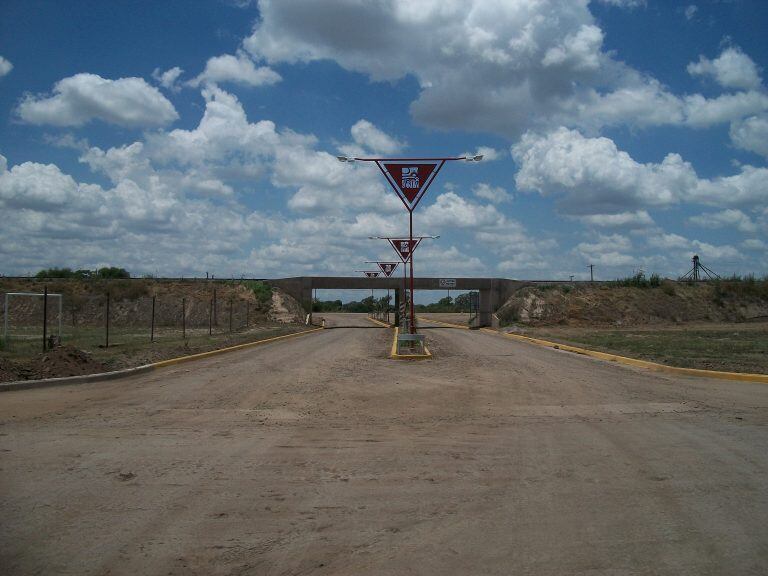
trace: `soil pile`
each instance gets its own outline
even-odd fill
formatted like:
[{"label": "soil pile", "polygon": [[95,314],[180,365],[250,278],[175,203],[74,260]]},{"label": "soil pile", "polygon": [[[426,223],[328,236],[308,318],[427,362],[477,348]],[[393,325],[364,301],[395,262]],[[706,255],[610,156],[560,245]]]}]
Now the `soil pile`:
[{"label": "soil pile", "polygon": [[18,379],[19,367],[17,364],[7,359],[0,357],[0,382],[5,382],[14,381]]},{"label": "soil pile", "polygon": [[60,377],[81,375],[102,372],[106,371],[105,367],[99,362],[94,359],[86,352],[78,349],[74,347],[65,345],[66,346],[60,346],[44,354],[39,358],[37,367],[40,378]]},{"label": "soil pile", "polygon": [[749,283],[733,282],[691,284],[665,281],[658,287],[630,287],[609,285],[566,285],[524,286],[514,293],[496,313],[502,325],[519,324],[534,326],[560,325],[583,326],[623,326],[677,324],[693,322],[734,322],[763,321],[768,318],[768,287],[766,282]]},{"label": "soil pile", "polygon": [[107,371],[103,364],[93,358],[87,353],[74,347],[65,345],[57,347],[45,353],[29,359],[13,361],[8,359],[0,358],[0,382],[4,382],[84,375]]}]

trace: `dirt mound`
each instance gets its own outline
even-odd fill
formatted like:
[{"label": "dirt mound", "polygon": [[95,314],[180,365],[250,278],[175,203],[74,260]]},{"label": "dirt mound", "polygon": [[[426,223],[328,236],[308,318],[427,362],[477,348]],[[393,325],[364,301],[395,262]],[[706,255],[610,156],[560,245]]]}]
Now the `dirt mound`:
[{"label": "dirt mound", "polygon": [[768,316],[768,298],[762,286],[753,287],[721,283],[703,284],[690,284],[665,281],[659,286],[642,288],[610,285],[588,285],[584,286],[564,285],[526,286],[515,292],[497,312],[501,325],[517,323],[535,326],[558,325],[589,326],[628,326],[658,324],[676,324],[694,322],[739,322],[765,320]]},{"label": "dirt mound", "polygon": [[64,345],[33,358],[21,361],[16,361],[0,358],[0,382],[6,382],[20,380],[29,380],[82,375],[108,371],[102,363],[94,359],[87,353],[72,346]]},{"label": "dirt mound", "polygon": [[74,347],[65,345],[56,348],[43,355],[39,358],[39,377],[43,378],[73,376],[107,371],[105,367],[99,362],[94,359],[87,353]]},{"label": "dirt mound", "polygon": [[7,359],[0,357],[0,382],[4,382],[13,381],[19,379],[18,375],[19,371],[19,366],[15,363]]}]

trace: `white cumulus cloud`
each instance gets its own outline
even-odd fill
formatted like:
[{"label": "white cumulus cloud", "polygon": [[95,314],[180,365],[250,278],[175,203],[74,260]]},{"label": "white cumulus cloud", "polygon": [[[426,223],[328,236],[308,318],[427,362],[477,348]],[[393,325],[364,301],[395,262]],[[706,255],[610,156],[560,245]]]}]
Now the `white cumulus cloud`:
[{"label": "white cumulus cloud", "polygon": [[363,148],[379,154],[393,154],[402,149],[406,144],[387,134],[365,119],[361,119],[351,127],[351,132],[352,138],[357,145]]},{"label": "white cumulus cloud", "polygon": [[759,89],[762,83],[759,70],[754,61],[737,47],[727,47],[716,59],[711,60],[702,55],[697,62],[690,63],[687,68],[688,72],[694,76],[711,77],[722,86],[727,88],[748,89]]},{"label": "white cumulus cloud", "polygon": [[176,92],[181,89],[178,83],[179,76],[180,77],[184,70],[177,66],[164,71],[157,68],[153,71],[152,76],[163,88]]},{"label": "white cumulus cloud", "polygon": [[178,114],[172,104],[155,88],[142,79],[133,77],[114,80],[106,79],[94,74],[82,73],[61,80],[55,84],[52,95],[26,95],[18,106],[17,112],[21,119],[32,124],[44,124],[58,126],[80,126],[94,120],[129,127],[149,127],[164,126],[178,119]]},{"label": "white cumulus cloud", "polygon": [[639,210],[630,212],[622,212],[611,214],[592,214],[579,217],[580,221],[589,226],[593,226],[603,228],[647,228],[654,225],[654,221],[650,215],[646,210]]},{"label": "white cumulus cloud", "polygon": [[478,183],[471,189],[476,197],[495,203],[502,203],[512,201],[512,196],[508,191],[502,187],[496,186],[492,186],[486,183]]},{"label": "white cumulus cloud", "polygon": [[2,56],[0,56],[0,78],[10,73],[13,68],[13,64],[8,60]]},{"label": "white cumulus cloud", "polygon": [[[704,58],[690,67],[694,74],[714,74],[724,85],[746,89],[750,94],[729,94],[710,100],[698,94],[676,95],[652,76],[635,70],[603,47],[604,33],[585,0],[539,0],[532,2],[505,0],[428,1],[416,5],[409,0],[369,2],[294,0],[290,2],[260,0],[260,20],[242,46],[256,58],[274,64],[333,60],[347,70],[366,74],[376,82],[414,76],[421,86],[418,97],[411,105],[411,114],[418,123],[437,128],[493,132],[515,139],[528,130],[548,130],[561,125],[595,132],[606,126],[624,125],[641,127],[669,125],[699,127],[733,121],[768,109],[768,98],[760,90],[759,74],[751,59],[733,47],[713,61]],[[638,0],[605,0],[611,4],[634,8],[645,3]]]},{"label": "white cumulus cloud", "polygon": [[742,149],[754,152],[768,158],[768,114],[749,117],[743,120],[732,123],[730,129],[730,136],[733,144]]},{"label": "white cumulus cloud", "polygon": [[272,85],[282,80],[281,76],[268,66],[256,66],[253,60],[243,51],[238,51],[236,55],[227,54],[211,58],[207,61],[204,71],[188,83],[195,87],[205,83],[219,84],[228,82],[250,86],[257,86]]},{"label": "white cumulus cloud", "polygon": [[689,218],[688,221],[692,224],[707,228],[735,228],[742,232],[750,233],[756,231],[757,227],[750,217],[739,209],[727,209],[719,212],[713,212],[700,214]]},{"label": "white cumulus cloud", "polygon": [[737,174],[709,179],[699,178],[693,167],[678,154],[670,153],[659,163],[640,163],[618,148],[612,140],[605,137],[589,138],[574,130],[561,128],[547,134],[527,133],[512,149],[513,157],[519,166],[515,179],[518,189],[525,191],[536,191],[544,195],[557,195],[561,197],[560,207],[564,212],[574,215],[600,215],[633,212],[651,207],[662,207],[684,202],[695,202],[717,206],[732,205],[757,205],[764,203],[768,188],[768,169],[746,165]]},{"label": "white cumulus cloud", "polygon": [[613,141],[607,138],[588,138],[575,131],[561,128],[544,136],[528,133],[512,149],[513,157],[520,167],[515,179],[518,189],[537,191],[544,195],[565,193],[563,205],[566,211],[575,214],[605,214],[626,212],[628,208],[669,205],[678,202],[687,191],[695,187],[697,179],[694,169],[677,154],[668,154],[660,164],[640,164],[625,152],[618,149]]}]

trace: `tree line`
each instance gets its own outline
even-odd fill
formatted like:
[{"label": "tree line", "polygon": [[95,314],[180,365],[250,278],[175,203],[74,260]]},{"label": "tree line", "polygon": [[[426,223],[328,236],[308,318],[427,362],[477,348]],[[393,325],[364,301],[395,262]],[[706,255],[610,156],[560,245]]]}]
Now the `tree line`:
[{"label": "tree line", "polygon": [[63,278],[68,279],[122,279],[131,277],[130,273],[123,268],[115,267],[103,267],[96,270],[91,270],[83,269],[73,270],[67,267],[62,268],[52,267],[54,268],[42,269],[34,277],[41,279],[55,278],[59,279]]},{"label": "tree line", "polygon": [[[322,301],[318,299],[313,300],[312,312],[337,312],[368,313],[386,310],[388,305],[392,311],[394,307],[392,296],[386,296],[379,298],[369,296],[359,301],[352,301],[344,303],[340,300],[330,300]],[[414,307],[417,312],[451,313],[462,312],[469,312],[470,306],[470,293],[464,293],[454,298],[447,296],[434,303],[426,304],[416,304]]]}]

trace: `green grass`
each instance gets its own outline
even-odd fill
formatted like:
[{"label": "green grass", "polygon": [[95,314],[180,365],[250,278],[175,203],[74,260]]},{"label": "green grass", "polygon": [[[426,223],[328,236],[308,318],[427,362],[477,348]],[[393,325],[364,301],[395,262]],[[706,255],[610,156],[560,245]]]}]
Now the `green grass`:
[{"label": "green grass", "polygon": [[768,373],[768,329],[748,327],[743,329],[647,330],[599,330],[593,329],[560,331],[556,330],[537,330],[534,335],[582,346],[588,348],[657,362],[674,366],[726,371]]}]

